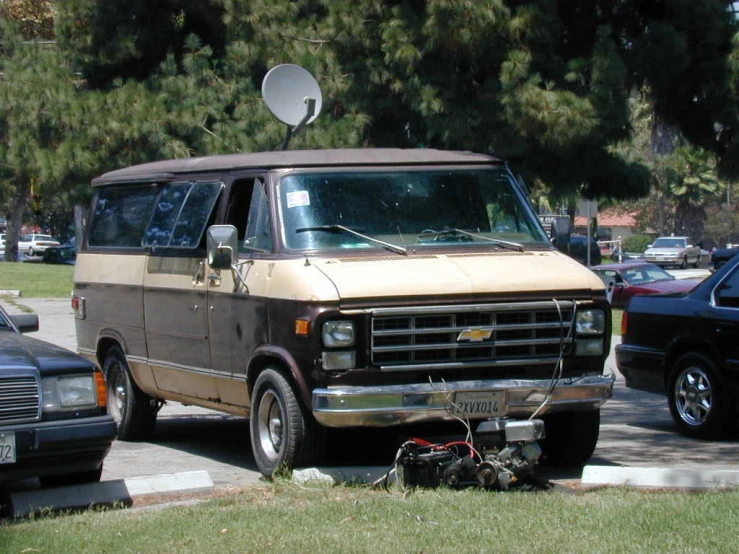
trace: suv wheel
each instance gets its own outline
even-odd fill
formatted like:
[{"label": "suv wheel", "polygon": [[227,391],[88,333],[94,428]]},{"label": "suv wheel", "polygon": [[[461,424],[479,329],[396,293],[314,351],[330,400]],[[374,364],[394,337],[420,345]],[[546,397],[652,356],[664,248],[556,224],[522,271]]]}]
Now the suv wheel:
[{"label": "suv wheel", "polygon": [[698,438],[712,438],[720,435],[728,418],[728,401],[724,384],[717,368],[711,359],[700,353],[688,353],[680,357],[673,366],[668,383],[668,403],[673,420],[683,434]]}]

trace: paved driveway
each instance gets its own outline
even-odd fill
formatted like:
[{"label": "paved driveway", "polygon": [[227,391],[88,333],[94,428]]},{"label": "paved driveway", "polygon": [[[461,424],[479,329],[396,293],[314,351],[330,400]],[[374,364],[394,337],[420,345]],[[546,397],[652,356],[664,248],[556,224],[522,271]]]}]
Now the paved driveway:
[{"label": "paved driveway", "polygon": [[[260,479],[250,452],[248,420],[178,403],[169,403],[161,410],[152,441],[145,443],[115,442],[105,464],[103,480],[208,469],[216,487],[242,487]],[[601,437],[591,464],[654,467],[734,469],[739,458],[739,440],[702,441],[685,438],[675,432],[664,397],[626,389],[611,354],[606,365],[618,375],[613,398],[602,409]],[[65,299],[20,299],[7,307],[15,313],[25,307],[39,314],[40,330],[35,336],[71,349],[75,348],[74,320],[69,301]],[[380,432],[362,433],[345,433],[341,440],[352,445],[344,450],[354,452],[356,463],[390,464],[392,457],[378,437]],[[569,474],[553,473],[547,476],[574,478],[579,477],[577,471]]]}]

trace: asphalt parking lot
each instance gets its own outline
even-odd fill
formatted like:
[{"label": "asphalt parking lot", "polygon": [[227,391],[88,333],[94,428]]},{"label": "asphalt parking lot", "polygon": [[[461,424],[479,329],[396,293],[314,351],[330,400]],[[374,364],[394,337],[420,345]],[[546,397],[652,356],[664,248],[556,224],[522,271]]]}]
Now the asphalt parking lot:
[{"label": "asphalt parking lot", "polygon": [[[102,480],[109,481],[154,475],[206,470],[217,489],[241,488],[259,482],[260,478],[250,452],[248,423],[245,419],[191,406],[168,402],[160,413],[153,439],[147,443],[116,442],[106,460]],[[721,441],[699,441],[676,434],[664,397],[627,389],[617,371],[612,351],[606,366],[617,375],[613,398],[602,409],[601,438],[591,463],[604,466],[653,467],[711,470],[735,469],[739,453],[739,437]],[[4,304],[11,313],[29,309],[39,315],[40,329],[35,337],[75,350],[76,343],[72,310],[68,299],[26,299],[21,297]],[[372,444],[378,439],[376,434],[361,435],[357,437],[356,464],[390,465],[393,457],[379,444]],[[554,479],[578,479],[581,473],[577,472],[544,472],[546,477]],[[38,488],[33,480],[17,485],[22,488]]]}]

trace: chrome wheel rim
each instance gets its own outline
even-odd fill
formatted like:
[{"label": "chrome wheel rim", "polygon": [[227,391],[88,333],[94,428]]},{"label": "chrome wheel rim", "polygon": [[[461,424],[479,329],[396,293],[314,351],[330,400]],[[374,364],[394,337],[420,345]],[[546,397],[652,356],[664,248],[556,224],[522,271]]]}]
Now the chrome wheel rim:
[{"label": "chrome wheel rim", "polygon": [[127,396],[124,377],[120,365],[116,363],[112,365],[106,377],[108,381],[107,386],[107,401],[109,413],[118,424],[122,421],[125,409],[125,401]]},{"label": "chrome wheel rim", "polygon": [[277,461],[283,444],[285,427],[284,422],[285,416],[283,407],[279,398],[272,390],[268,390],[263,395],[259,406],[258,419],[257,417],[259,443],[264,454],[271,462]]},{"label": "chrome wheel rim", "polygon": [[711,382],[707,374],[702,368],[692,367],[684,370],[679,376],[675,384],[674,392],[676,408],[681,419],[690,426],[699,426],[705,423],[711,412],[713,405],[713,394]]}]

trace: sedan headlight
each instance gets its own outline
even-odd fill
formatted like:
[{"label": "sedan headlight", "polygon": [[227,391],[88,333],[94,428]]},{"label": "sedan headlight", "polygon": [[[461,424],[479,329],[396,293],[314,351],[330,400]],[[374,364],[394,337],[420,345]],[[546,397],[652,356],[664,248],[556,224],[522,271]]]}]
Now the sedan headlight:
[{"label": "sedan headlight", "polygon": [[602,334],[605,330],[605,315],[603,311],[599,309],[585,309],[577,312],[576,319],[576,331],[578,335],[591,335]]},{"label": "sedan headlight", "polygon": [[323,344],[327,347],[349,347],[355,345],[355,333],[353,321],[328,321],[323,324],[322,333]]},{"label": "sedan headlight", "polygon": [[97,406],[97,386],[93,374],[68,376],[50,377],[42,379],[43,401],[43,411],[56,411],[70,409],[90,408]]}]

